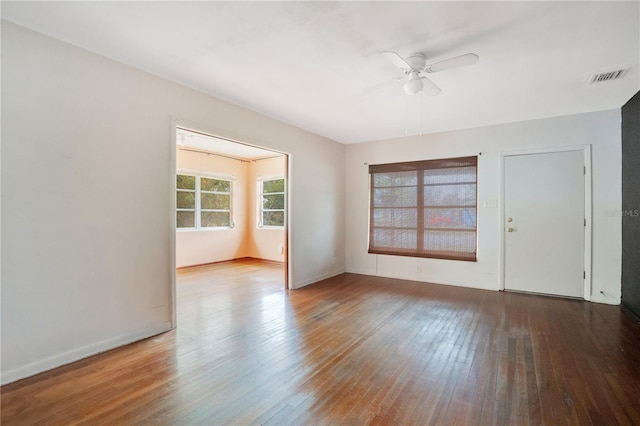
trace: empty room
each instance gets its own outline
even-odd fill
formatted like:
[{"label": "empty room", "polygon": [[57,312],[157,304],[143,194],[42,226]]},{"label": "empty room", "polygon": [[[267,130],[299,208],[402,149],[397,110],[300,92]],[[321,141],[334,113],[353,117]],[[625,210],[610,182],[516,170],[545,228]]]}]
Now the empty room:
[{"label": "empty room", "polygon": [[1,1],[1,10],[1,424],[168,424],[354,424],[640,424],[640,1],[509,2],[460,1],[115,2]]}]

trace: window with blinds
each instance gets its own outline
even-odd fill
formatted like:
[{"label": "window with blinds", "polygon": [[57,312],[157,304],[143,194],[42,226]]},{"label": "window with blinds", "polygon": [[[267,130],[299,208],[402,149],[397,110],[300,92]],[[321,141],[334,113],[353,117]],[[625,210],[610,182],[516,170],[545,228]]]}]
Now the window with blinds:
[{"label": "window with blinds", "polygon": [[370,222],[369,253],[447,259],[467,261],[476,261],[477,173],[477,156],[469,157],[376,165],[369,165],[370,180]]}]

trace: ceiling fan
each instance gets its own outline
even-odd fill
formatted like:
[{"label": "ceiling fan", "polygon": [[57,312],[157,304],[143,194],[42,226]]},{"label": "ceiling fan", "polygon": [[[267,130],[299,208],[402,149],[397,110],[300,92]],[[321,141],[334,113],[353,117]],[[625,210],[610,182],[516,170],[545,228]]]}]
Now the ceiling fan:
[{"label": "ceiling fan", "polygon": [[405,93],[413,95],[423,91],[428,95],[437,95],[441,90],[425,74],[438,72],[449,69],[471,65],[477,62],[479,58],[477,54],[469,53],[448,59],[431,64],[427,64],[425,55],[421,53],[415,53],[405,58],[393,51],[384,51],[380,54],[387,57],[390,61],[404,72],[403,76],[392,79],[371,87],[365,90],[367,93],[378,89],[392,83],[404,80],[403,86]]}]

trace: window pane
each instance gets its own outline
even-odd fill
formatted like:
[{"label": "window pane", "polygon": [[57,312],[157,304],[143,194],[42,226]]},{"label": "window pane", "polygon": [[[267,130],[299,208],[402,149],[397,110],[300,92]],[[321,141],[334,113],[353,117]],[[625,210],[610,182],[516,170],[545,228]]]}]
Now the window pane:
[{"label": "window pane", "polygon": [[285,192],[284,191],[284,179],[279,179],[275,180],[263,181],[263,193]]},{"label": "window pane", "polygon": [[463,253],[474,253],[475,251],[476,236],[475,232],[455,231],[441,231],[424,231],[424,244],[425,250],[440,251],[449,251]]},{"label": "window pane", "polygon": [[397,187],[395,188],[378,188],[374,189],[374,206],[377,207],[381,206],[388,207],[415,207],[417,204],[417,187]]},{"label": "window pane", "polygon": [[195,176],[179,175],[177,175],[176,185],[177,189],[188,189],[195,190]]},{"label": "window pane", "polygon": [[469,182],[476,182],[476,171],[475,167],[457,167],[459,168],[430,169],[424,171],[424,183],[428,185],[431,184],[454,183]]},{"label": "window pane", "polygon": [[268,211],[263,213],[263,221],[262,226],[284,226],[284,211]]},{"label": "window pane", "polygon": [[201,190],[206,191],[222,192],[229,193],[231,188],[231,182],[227,180],[214,179],[201,177]]},{"label": "window pane", "polygon": [[425,206],[476,206],[476,184],[461,184],[459,185],[427,186],[424,187],[424,202]]},{"label": "window pane", "polygon": [[195,209],[195,192],[177,191],[177,208],[182,209]]},{"label": "window pane", "polygon": [[195,227],[195,212],[177,211],[177,228],[191,228]]},{"label": "window pane", "polygon": [[410,171],[408,172],[391,172],[376,174],[374,176],[373,183],[375,187],[405,186],[413,186],[417,185],[417,171]]},{"label": "window pane", "polygon": [[275,209],[284,209],[284,194],[274,194],[272,195],[263,195],[263,208],[268,210]]},{"label": "window pane", "polygon": [[201,227],[229,227],[231,222],[229,212],[201,212]]},{"label": "window pane", "polygon": [[230,195],[224,194],[201,193],[201,209],[209,209],[230,210]]},{"label": "window pane", "polygon": [[417,227],[417,210],[414,208],[388,208],[382,209],[378,208],[373,210],[373,227]]},{"label": "window pane", "polygon": [[375,229],[373,233],[373,246],[377,248],[390,248],[413,249],[417,248],[416,230],[390,229]]},{"label": "window pane", "polygon": [[473,230],[476,226],[476,208],[426,208],[424,211],[424,228],[443,228],[468,229]]},{"label": "window pane", "polygon": [[477,201],[477,156],[372,165],[368,166],[371,177],[370,200],[370,233],[369,252],[396,255],[440,258],[447,259],[476,261]]}]

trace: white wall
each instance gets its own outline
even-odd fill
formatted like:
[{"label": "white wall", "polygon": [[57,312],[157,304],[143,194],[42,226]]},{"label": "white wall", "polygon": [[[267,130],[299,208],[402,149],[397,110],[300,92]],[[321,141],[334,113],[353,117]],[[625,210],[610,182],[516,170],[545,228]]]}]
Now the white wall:
[{"label": "white wall", "polygon": [[247,226],[248,234],[247,246],[248,256],[261,259],[283,262],[285,258],[284,255],[284,242],[285,234],[283,229],[270,228],[258,228],[257,224],[260,213],[258,206],[260,202],[258,199],[258,189],[257,182],[259,178],[281,177],[285,177],[286,167],[286,157],[276,157],[257,161],[251,163],[249,180],[250,190],[249,213],[247,219]]},{"label": "white wall", "polygon": [[[607,211],[619,211],[621,206],[621,119],[619,110],[600,112],[524,122],[391,140],[377,141],[346,146],[346,268],[350,272],[496,290],[500,288],[501,265],[500,244],[502,236],[500,208],[483,208],[483,201],[489,199],[501,200],[501,157],[503,153],[578,145],[592,145],[592,244],[592,300],[617,304],[620,300],[621,248],[621,218],[607,215]],[[474,155],[479,153],[478,214],[478,262],[468,262],[367,254],[368,234],[368,164],[375,164]],[[421,272],[416,271],[419,264]]]},{"label": "white wall", "polygon": [[224,157],[177,149],[176,156],[176,166],[178,170],[182,169],[213,174],[233,179],[232,202],[233,207],[232,211],[234,224],[234,228],[195,230],[178,230],[176,234],[176,267],[182,267],[236,259],[248,256],[248,243],[247,239],[248,229],[247,223],[249,204],[249,175],[250,163]]},{"label": "white wall", "polygon": [[295,288],[344,271],[344,146],[288,125],[130,67],[3,21],[2,26],[2,325],[2,384],[169,328],[171,319],[172,214],[174,171],[172,134],[174,122],[187,124],[233,140],[239,140],[291,154],[290,285]]}]

